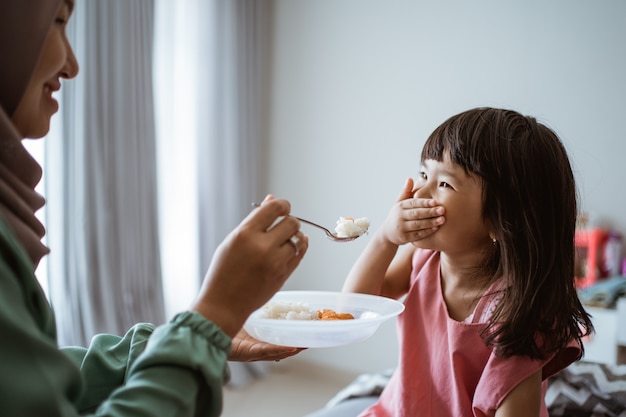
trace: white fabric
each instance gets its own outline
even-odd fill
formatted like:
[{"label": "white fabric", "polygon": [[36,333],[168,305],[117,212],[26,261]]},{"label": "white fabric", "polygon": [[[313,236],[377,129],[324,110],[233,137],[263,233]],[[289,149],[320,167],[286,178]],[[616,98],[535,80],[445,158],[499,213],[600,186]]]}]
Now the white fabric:
[{"label": "white fabric", "polygon": [[64,84],[61,106],[63,113],[46,143],[47,196],[48,202],[47,214],[48,244],[53,247],[48,263],[51,301],[57,315],[60,344],[85,344],[95,333],[104,332],[121,334],[138,321],[160,323],[165,320],[164,314],[157,227],[156,168],[152,80],[153,0],[148,0],[77,1],[74,16],[67,31],[80,64],[80,73],[76,79]]},{"label": "white fabric", "polygon": [[[185,308],[195,293],[217,246],[224,238],[251,210],[251,203],[265,197],[260,182],[263,159],[264,109],[265,98],[263,94],[267,73],[267,59],[269,47],[269,3],[265,0],[156,0],[155,84],[159,147],[159,174],[163,269],[167,309],[170,314]],[[265,365],[231,363],[231,385],[243,385],[251,378],[264,374]]]},{"label": "white fabric", "polygon": [[[82,344],[98,331],[120,333],[136,320],[159,322],[164,319],[160,274],[162,270],[166,317],[185,309],[194,296],[216,246],[265,194],[260,185],[265,114],[263,89],[267,76],[267,53],[269,49],[269,6],[266,0],[163,0],[131,2],[90,0],[78,2],[69,33],[82,69],[77,79],[65,84],[60,116],[53,120],[53,131],[47,141],[48,244],[54,249],[46,264],[49,270],[51,299],[58,316],[61,344]],[[241,385],[265,372],[265,364],[231,364],[231,385]],[[154,20],[154,87],[152,91],[151,35]],[[155,150],[151,102],[155,104],[157,146]]]}]

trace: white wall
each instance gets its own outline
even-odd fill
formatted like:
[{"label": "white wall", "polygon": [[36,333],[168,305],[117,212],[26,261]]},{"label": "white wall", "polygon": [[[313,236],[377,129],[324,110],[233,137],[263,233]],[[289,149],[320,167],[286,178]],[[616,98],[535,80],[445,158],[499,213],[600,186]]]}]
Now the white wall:
[{"label": "white wall", "polygon": [[[276,0],[270,129],[268,133],[271,168],[268,174],[268,191],[291,200],[293,213],[332,227],[339,216],[370,217],[374,230],[383,220],[399,192],[406,177],[417,174],[421,146],[430,132],[446,118],[468,108],[486,105],[512,108],[535,116],[556,130],[569,150],[578,181],[583,208],[596,213],[617,229],[626,233],[626,192],[622,160],[626,154],[623,119],[626,114],[626,2],[615,0],[527,0],[523,1],[383,0]],[[336,244],[325,239],[319,232],[304,227],[311,237],[309,253],[285,288],[292,289],[339,290],[351,265],[368,240],[367,236],[353,243]],[[394,323],[386,323],[372,339],[353,346],[306,351],[302,358],[356,371],[375,371],[394,365],[397,357]]]}]

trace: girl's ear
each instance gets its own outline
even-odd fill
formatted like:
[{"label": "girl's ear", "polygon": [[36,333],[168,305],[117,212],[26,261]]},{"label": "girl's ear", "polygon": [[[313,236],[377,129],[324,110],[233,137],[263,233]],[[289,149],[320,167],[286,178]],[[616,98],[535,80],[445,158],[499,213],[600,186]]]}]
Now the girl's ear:
[{"label": "girl's ear", "polygon": [[494,245],[497,241],[496,236],[494,232],[489,232],[489,237],[492,241],[492,242]]}]

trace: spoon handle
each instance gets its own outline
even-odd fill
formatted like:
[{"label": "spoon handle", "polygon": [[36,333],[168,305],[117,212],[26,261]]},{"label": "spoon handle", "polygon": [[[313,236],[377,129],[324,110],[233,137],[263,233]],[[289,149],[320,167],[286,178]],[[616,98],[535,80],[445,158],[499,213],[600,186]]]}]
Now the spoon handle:
[{"label": "spoon handle", "polygon": [[[333,233],[328,229],[318,224],[313,222],[296,216],[290,215],[290,216],[295,218],[301,222],[305,223],[318,228],[322,230],[326,235],[330,239],[337,242],[345,242],[352,241],[358,237],[340,237]],[[252,203],[252,207],[260,207],[260,204],[255,202],[256,203]]]},{"label": "spoon handle", "polygon": [[302,222],[318,228],[324,231],[327,235],[331,236],[332,234],[329,230],[322,226],[310,221],[296,216],[291,216]]}]

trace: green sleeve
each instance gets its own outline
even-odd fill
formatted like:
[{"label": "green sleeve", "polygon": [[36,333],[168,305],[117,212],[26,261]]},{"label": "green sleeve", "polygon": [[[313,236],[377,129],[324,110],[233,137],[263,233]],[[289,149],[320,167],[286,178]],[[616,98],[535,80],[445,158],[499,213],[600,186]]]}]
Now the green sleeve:
[{"label": "green sleeve", "polygon": [[106,334],[100,334],[95,336],[87,348],[75,346],[64,347],[60,348],[67,356],[80,370],[83,382],[82,394],[77,402],[77,407],[82,413],[88,410],[92,412],[111,395],[114,390],[124,384],[128,370],[138,357],[144,350],[147,342],[154,329],[152,324],[137,324],[122,337]]},{"label": "green sleeve", "polygon": [[170,323],[157,327],[145,324],[136,325],[125,336],[97,335],[88,348],[58,348],[53,314],[32,272],[32,266],[0,218],[0,332],[2,339],[0,346],[0,405],[2,415],[25,416],[75,417],[81,415],[109,417],[173,416],[218,416],[222,408],[222,386],[225,381],[231,339],[215,325],[196,313],[188,312],[179,314]]},{"label": "green sleeve", "polygon": [[95,416],[218,416],[222,411],[222,386],[226,377],[226,361],[230,346],[230,340],[219,328],[196,313],[187,312],[179,314],[171,323],[155,328],[147,324],[136,325],[122,338],[110,335],[97,335],[88,348],[63,348],[66,355],[79,366],[85,382],[85,390],[78,403],[78,407],[83,413],[88,412]]}]

